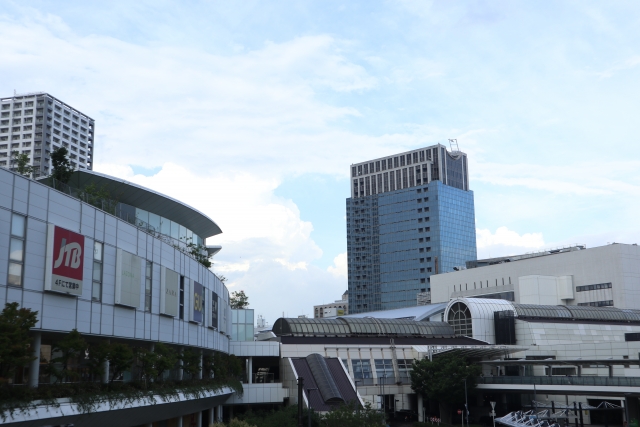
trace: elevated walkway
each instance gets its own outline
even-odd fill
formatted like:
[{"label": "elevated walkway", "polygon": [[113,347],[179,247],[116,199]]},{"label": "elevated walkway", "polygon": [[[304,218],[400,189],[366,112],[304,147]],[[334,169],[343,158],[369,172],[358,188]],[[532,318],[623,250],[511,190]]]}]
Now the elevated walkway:
[{"label": "elevated walkway", "polygon": [[640,377],[634,377],[568,376],[500,376],[496,377],[478,377],[478,389],[487,391],[539,393],[546,394],[611,396],[640,395]]}]

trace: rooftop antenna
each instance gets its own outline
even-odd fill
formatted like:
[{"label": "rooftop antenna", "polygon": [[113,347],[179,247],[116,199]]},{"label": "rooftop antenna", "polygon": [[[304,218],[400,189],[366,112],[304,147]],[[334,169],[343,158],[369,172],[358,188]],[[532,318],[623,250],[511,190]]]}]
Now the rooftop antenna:
[{"label": "rooftop antenna", "polygon": [[450,146],[452,155],[453,154],[457,154],[460,152],[458,144],[457,139],[448,139]]}]

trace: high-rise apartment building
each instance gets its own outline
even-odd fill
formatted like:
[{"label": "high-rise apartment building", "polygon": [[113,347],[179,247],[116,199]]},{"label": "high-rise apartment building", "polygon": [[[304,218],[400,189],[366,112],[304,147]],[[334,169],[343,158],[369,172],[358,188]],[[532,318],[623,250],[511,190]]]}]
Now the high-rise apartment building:
[{"label": "high-rise apartment building", "polygon": [[441,144],[351,165],[351,197],[346,201],[347,215],[349,313],[354,313],[397,308],[417,305],[418,293],[423,301],[430,290],[430,275],[450,271],[459,266],[465,266],[465,261],[476,260],[476,240],[473,192],[469,190],[467,155],[459,151],[449,151]]},{"label": "high-rise apartment building", "polygon": [[12,153],[28,154],[30,159],[30,165],[35,168],[34,177],[50,175],[52,169],[50,155],[52,151],[61,146],[67,147],[70,164],[76,169],[85,169],[92,170],[93,162],[93,151],[95,124],[93,119],[52,96],[46,93],[31,93],[4,98],[0,98],[0,167],[14,169]]}]

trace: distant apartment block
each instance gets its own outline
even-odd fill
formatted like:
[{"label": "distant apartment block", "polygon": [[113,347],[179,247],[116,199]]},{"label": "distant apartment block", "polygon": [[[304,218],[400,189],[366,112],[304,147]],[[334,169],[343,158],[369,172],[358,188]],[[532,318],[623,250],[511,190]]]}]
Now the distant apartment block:
[{"label": "distant apartment block", "polygon": [[95,123],[93,119],[49,94],[40,92],[0,98],[0,167],[15,169],[12,159],[12,153],[28,154],[31,166],[35,168],[34,177],[50,175],[52,169],[50,156],[52,151],[62,146],[67,149],[70,162],[74,169],[93,170],[93,152],[95,129]]}]

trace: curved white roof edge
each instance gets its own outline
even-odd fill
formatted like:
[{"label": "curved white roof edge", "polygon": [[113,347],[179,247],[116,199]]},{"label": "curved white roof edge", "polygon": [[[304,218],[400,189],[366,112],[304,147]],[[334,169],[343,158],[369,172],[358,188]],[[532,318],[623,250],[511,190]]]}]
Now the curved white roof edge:
[{"label": "curved white roof edge", "polygon": [[[74,176],[78,176],[77,180],[79,184],[81,175],[94,177],[115,183],[127,186],[139,191],[146,192],[151,198],[156,200],[146,201],[151,206],[151,202],[165,202],[152,207],[145,206],[145,203],[134,205],[135,201],[129,202],[124,198],[119,201],[151,212],[183,225],[201,237],[206,238],[222,233],[220,227],[210,218],[202,212],[185,203],[171,197],[135,183],[116,177],[90,170],[76,170],[69,181],[69,185],[74,186]],[[167,201],[174,205],[174,212],[171,211],[171,206],[166,206]],[[193,221],[189,221],[189,214],[196,217]],[[134,193],[129,196],[135,197]]]}]

